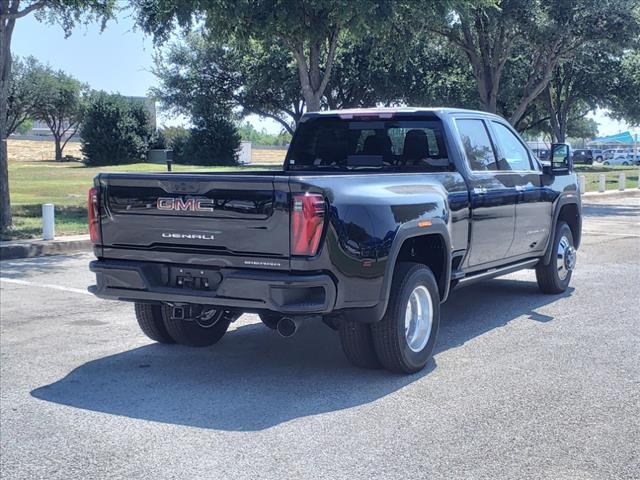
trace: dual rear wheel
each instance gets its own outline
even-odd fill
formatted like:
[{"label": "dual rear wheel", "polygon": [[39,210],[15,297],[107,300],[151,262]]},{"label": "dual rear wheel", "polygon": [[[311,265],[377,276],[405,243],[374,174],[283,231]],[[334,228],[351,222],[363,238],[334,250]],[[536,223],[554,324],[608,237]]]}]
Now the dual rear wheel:
[{"label": "dual rear wheel", "polygon": [[207,309],[201,306],[191,319],[180,319],[172,317],[172,309],[169,305],[135,303],[135,313],[139,326],[145,335],[156,342],[169,344],[174,343],[195,347],[203,347],[215,344],[225,335],[230,323],[236,318],[233,313],[220,309]]},{"label": "dual rear wheel", "polygon": [[401,373],[414,373],[422,370],[431,357],[439,328],[440,310],[440,299],[436,280],[430,269],[422,264],[410,262],[401,262],[395,268],[389,301],[385,315],[380,322],[370,324],[358,322],[347,318],[339,324],[339,330],[341,343],[346,356],[354,365],[364,368],[376,368],[383,367],[391,371]]}]

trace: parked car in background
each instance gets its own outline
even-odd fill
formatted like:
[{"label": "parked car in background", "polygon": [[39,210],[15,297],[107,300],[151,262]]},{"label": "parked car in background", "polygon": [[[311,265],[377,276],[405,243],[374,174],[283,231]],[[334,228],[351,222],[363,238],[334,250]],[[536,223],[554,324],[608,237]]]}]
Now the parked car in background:
[{"label": "parked car in background", "polygon": [[604,160],[608,160],[612,159],[616,156],[626,153],[627,152],[623,149],[608,149],[603,152],[604,154]]},{"label": "parked car in background", "polygon": [[603,165],[621,165],[626,166],[633,165],[636,163],[632,155],[626,154],[619,154],[612,158],[604,160]]},{"label": "parked car in background", "polygon": [[630,165],[640,165],[640,151],[638,154],[634,155],[633,152],[628,154],[627,153],[626,157],[629,162]]},{"label": "parked car in background", "polygon": [[601,163],[604,159],[604,154],[603,150],[599,149],[591,149],[592,154],[594,161]]},{"label": "parked car in background", "polygon": [[539,160],[544,161],[548,161],[549,159],[549,150],[547,149],[533,148],[533,151]]},{"label": "parked car in background", "polygon": [[594,159],[593,150],[587,149],[578,149],[573,151],[573,160],[574,164],[582,164],[593,165]]}]

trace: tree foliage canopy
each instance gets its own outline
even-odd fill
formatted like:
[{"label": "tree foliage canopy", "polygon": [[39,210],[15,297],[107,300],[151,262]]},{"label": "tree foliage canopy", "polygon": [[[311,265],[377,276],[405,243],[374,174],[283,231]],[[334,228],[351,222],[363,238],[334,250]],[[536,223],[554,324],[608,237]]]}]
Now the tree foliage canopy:
[{"label": "tree foliage canopy", "polygon": [[33,115],[35,119],[42,120],[47,124],[54,138],[55,144],[55,161],[61,161],[63,150],[69,140],[78,130],[84,114],[84,96],[88,88],[76,79],[61,71],[55,71],[48,66],[39,70],[36,78],[37,92],[35,92],[35,103],[33,107]]},{"label": "tree foliage canopy", "polygon": [[90,96],[80,131],[82,145],[81,148],[88,165],[107,165],[139,162],[145,160],[149,142],[152,135],[152,130],[147,109],[142,101],[128,99],[120,95],[108,94],[104,92],[93,92]]},{"label": "tree foliage canopy", "polygon": [[39,91],[38,85],[38,81],[40,74],[46,67],[39,62],[35,57],[30,56],[23,59],[19,57],[13,59],[13,66],[10,79],[9,90],[7,100],[8,107],[6,121],[7,135],[10,135],[21,128],[20,127],[35,116],[35,108]]}]

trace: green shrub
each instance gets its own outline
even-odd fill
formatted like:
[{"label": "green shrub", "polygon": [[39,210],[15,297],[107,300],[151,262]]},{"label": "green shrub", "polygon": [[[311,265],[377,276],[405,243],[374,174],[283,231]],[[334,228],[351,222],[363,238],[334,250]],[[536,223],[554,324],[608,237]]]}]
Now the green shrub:
[{"label": "green shrub", "polygon": [[212,114],[206,117],[198,119],[195,126],[189,130],[175,126],[171,131],[165,129],[165,136],[167,140],[167,147],[173,150],[173,159],[175,163],[186,164],[218,166],[237,165],[237,153],[240,143],[240,137],[233,123],[221,115]]},{"label": "green shrub", "polygon": [[119,95],[108,94],[104,92],[94,92],[90,97],[83,122],[80,131],[82,145],[81,149],[85,157],[85,163],[92,166],[121,164],[145,161],[148,148],[152,133],[148,112],[142,101],[131,100]]}]

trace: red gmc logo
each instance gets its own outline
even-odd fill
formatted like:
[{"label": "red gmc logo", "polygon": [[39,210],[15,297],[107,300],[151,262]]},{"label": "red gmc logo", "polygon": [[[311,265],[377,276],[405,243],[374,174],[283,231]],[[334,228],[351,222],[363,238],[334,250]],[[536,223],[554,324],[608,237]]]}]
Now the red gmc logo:
[{"label": "red gmc logo", "polygon": [[183,198],[161,197],[157,199],[157,209],[160,210],[183,211],[190,211],[211,212],[214,210],[212,201],[207,199],[193,198],[181,199]]}]

